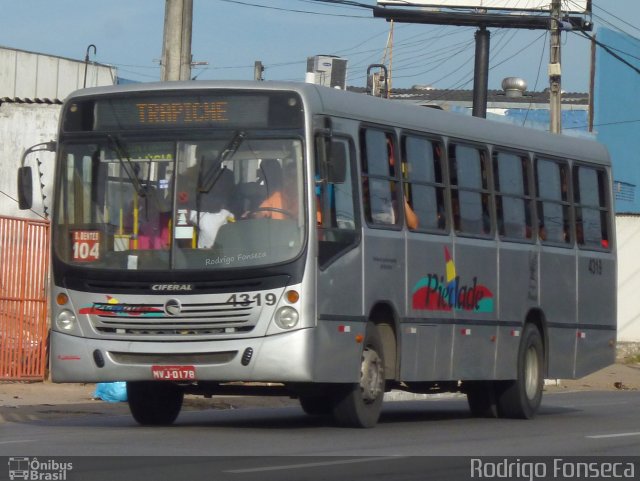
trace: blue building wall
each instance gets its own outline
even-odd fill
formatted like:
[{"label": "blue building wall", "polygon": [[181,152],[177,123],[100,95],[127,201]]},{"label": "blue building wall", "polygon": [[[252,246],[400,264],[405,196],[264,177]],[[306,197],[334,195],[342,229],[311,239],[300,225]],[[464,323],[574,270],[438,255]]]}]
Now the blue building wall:
[{"label": "blue building wall", "polygon": [[[510,108],[508,109],[500,109],[504,113],[498,114],[494,113],[489,110],[487,113],[487,118],[493,120],[507,122],[519,126],[547,131],[550,129],[549,109]],[[595,138],[592,134],[588,132],[588,114],[587,110],[562,110],[561,114],[562,120],[562,134],[572,136]],[[449,111],[471,115],[472,109],[468,107],[456,106],[452,106]]]},{"label": "blue building wall", "polygon": [[[612,157],[616,211],[620,213],[640,213],[640,74],[599,47],[596,51],[596,70],[594,100],[594,130],[597,140],[606,145]],[[627,35],[600,27],[597,32],[597,40],[611,48],[627,61],[640,68],[640,40]]]}]

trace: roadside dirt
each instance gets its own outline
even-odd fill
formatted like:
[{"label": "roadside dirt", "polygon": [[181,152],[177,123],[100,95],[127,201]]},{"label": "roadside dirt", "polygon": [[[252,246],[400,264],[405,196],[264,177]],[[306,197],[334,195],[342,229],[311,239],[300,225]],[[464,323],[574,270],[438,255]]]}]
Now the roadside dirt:
[{"label": "roadside dirt", "polygon": [[545,390],[553,392],[558,390],[573,391],[579,390],[584,391],[588,390],[605,391],[630,390],[640,390],[640,363],[629,364],[617,363],[613,365],[596,372],[583,378],[575,380],[548,380],[545,386]]}]

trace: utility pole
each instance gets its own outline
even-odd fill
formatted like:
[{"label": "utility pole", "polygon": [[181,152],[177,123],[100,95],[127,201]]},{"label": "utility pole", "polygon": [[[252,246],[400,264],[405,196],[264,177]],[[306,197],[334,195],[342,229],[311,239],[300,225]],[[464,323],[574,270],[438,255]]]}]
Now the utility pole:
[{"label": "utility pole", "polygon": [[550,59],[548,71],[550,86],[550,132],[560,134],[562,130],[561,119],[561,45],[560,38],[561,32],[560,28],[561,6],[561,0],[552,0],[550,27],[551,34],[550,37]]},{"label": "utility pole", "polygon": [[264,71],[264,67],[261,61],[258,60],[254,62],[254,80],[259,81],[263,81],[264,79],[263,75]]},{"label": "utility pole", "polygon": [[162,57],[161,64],[161,81],[191,80],[191,64],[192,60],[191,49],[193,4],[193,0],[166,0],[165,7],[165,14]]},{"label": "utility pole", "polygon": [[490,39],[490,32],[484,26],[480,26],[475,35],[476,48],[475,53],[474,78],[472,115],[476,117],[486,118],[487,106],[488,75],[489,67]]},{"label": "utility pole", "polygon": [[[378,6],[373,8],[373,16],[404,23],[467,26],[475,26],[479,29],[476,34],[476,60],[474,84],[474,115],[481,116],[486,112],[486,72],[488,68],[488,52],[490,37],[487,28],[511,28],[552,30],[549,72],[551,87],[550,109],[552,117],[551,124],[551,132],[561,133],[561,96],[560,41],[561,21],[573,30],[585,32],[593,29],[592,23],[583,16],[591,11],[591,1],[584,2],[584,8],[576,2],[564,2],[568,7],[567,13],[579,13],[581,16],[567,16],[561,18],[563,0],[551,0],[551,17],[537,13],[514,15],[495,13],[495,9],[478,9],[472,12],[447,10],[420,10],[416,8],[393,7],[401,3],[414,4],[395,0],[378,0]],[[502,2],[482,2],[496,4]],[[467,3],[457,0],[458,4]],[[423,4],[437,2],[419,2]]]}]

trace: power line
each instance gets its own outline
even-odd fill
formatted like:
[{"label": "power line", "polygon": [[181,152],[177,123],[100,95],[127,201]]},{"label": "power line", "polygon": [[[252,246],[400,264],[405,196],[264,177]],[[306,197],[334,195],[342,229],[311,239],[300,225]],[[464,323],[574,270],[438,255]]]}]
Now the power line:
[{"label": "power line", "polygon": [[[19,204],[19,201],[5,192],[1,190],[0,189],[0,194],[2,194],[4,195],[16,203]],[[28,210],[45,220],[49,220],[46,217],[37,212],[32,209],[30,209]]]},{"label": "power line", "polygon": [[345,5],[357,7],[367,9],[374,10],[375,6],[370,5],[359,2],[348,0],[310,0],[317,3],[324,3],[338,5]]},{"label": "power line", "polygon": [[371,19],[371,17],[365,16],[361,16],[341,14],[336,14],[317,12],[302,10],[284,8],[264,5],[246,2],[238,0],[217,0],[223,2],[241,5],[266,9],[289,12],[292,13],[298,13],[315,15],[326,16],[339,17],[350,18]]},{"label": "power line", "polygon": [[583,36],[589,39],[606,52],[618,60],[632,69],[637,73],[640,74],[640,69],[617,54],[607,45],[599,41],[593,36],[584,32],[580,32]]},{"label": "power line", "polygon": [[[595,127],[618,125],[636,123],[640,123],[640,119],[635,119],[637,120],[626,120],[620,121],[606,122],[592,125]],[[583,125],[581,126],[567,127],[567,129],[583,129],[588,128],[588,125]]]},{"label": "power line", "polygon": [[[609,12],[601,7],[597,5],[594,5],[597,9],[602,11],[608,15],[614,18],[624,24],[636,30],[640,31],[640,28],[629,23],[623,19]],[[605,23],[607,23],[614,27],[619,29],[620,28],[616,27],[605,20],[595,15],[593,15],[597,17],[595,18],[600,18]],[[620,31],[622,31],[621,28]]]},{"label": "power line", "polygon": [[[545,32],[545,38],[543,42],[543,47],[541,52],[539,64],[535,82],[533,90],[535,92],[537,89],[543,62],[545,51],[546,53],[546,40],[549,32]],[[532,106],[532,102],[530,102],[523,122],[523,126],[525,126],[527,120]]]}]

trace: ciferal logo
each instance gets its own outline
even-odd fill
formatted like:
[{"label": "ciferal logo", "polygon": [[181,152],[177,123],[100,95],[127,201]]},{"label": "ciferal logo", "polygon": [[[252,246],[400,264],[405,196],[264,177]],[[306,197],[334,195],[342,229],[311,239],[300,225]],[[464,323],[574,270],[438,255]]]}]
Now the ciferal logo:
[{"label": "ciferal logo", "polygon": [[163,292],[170,291],[193,291],[193,284],[154,284],[150,287],[152,291],[159,291]]},{"label": "ciferal logo", "polygon": [[182,307],[180,301],[176,299],[170,299],[165,303],[164,308],[165,312],[169,315],[172,316],[176,316],[180,315]]}]

